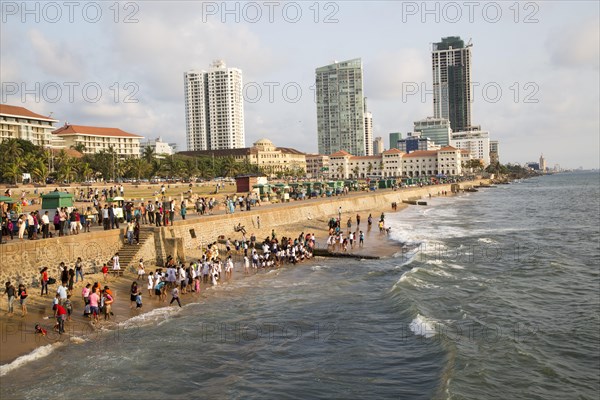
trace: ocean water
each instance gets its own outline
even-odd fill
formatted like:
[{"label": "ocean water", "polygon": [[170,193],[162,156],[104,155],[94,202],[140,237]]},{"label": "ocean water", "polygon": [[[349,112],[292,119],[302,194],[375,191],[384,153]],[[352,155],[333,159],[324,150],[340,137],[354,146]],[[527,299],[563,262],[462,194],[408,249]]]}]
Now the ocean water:
[{"label": "ocean water", "polygon": [[422,399],[439,398],[462,399],[596,399],[600,390],[599,175],[590,173],[574,173],[540,177],[452,198],[432,198],[427,207],[414,207],[385,217],[392,229],[390,236],[398,250],[394,257],[380,260],[348,260],[320,259],[311,263],[263,273],[208,290],[198,302],[179,308],[158,309],[99,333],[77,326],[77,339],[43,347],[23,360],[0,367],[0,398],[82,398],[92,395],[104,398],[181,398],[286,399],[331,398]]}]

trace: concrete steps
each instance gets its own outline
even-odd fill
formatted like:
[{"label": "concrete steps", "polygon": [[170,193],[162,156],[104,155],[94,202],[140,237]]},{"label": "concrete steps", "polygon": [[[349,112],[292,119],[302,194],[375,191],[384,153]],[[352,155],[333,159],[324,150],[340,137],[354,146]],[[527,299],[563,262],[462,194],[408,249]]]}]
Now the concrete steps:
[{"label": "concrete steps", "polygon": [[140,227],[139,244],[129,245],[126,241],[119,250],[119,256],[121,268],[126,272],[130,271],[132,266],[136,272],[139,259],[137,255],[140,249],[147,240],[151,237],[153,232],[151,228]]}]

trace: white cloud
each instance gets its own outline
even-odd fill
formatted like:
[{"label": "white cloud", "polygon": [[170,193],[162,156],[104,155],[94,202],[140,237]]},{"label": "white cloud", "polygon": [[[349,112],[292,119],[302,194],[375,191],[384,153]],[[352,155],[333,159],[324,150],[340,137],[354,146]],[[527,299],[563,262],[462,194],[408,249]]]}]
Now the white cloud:
[{"label": "white cloud", "polygon": [[549,37],[546,44],[550,53],[551,61],[558,66],[578,68],[591,68],[598,69],[600,61],[600,27],[597,16],[582,22],[576,21],[553,32]]},{"label": "white cloud", "polygon": [[31,29],[27,34],[28,39],[36,66],[45,74],[51,75],[55,78],[67,78],[71,80],[76,79],[84,74],[81,74],[85,68],[85,64],[80,55],[78,49],[69,44],[56,40],[49,40],[43,33],[36,29]]}]

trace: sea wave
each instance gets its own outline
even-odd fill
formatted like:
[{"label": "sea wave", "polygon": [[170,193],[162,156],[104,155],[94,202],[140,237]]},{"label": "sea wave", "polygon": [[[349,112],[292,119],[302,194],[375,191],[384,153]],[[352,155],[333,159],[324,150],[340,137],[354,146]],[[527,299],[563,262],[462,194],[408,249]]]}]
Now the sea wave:
[{"label": "sea wave", "polygon": [[409,326],[411,330],[415,335],[422,336],[426,338],[430,338],[436,335],[438,332],[436,329],[436,325],[440,325],[440,323],[434,319],[423,316],[421,314],[417,314],[417,315],[412,321]]},{"label": "sea wave", "polygon": [[35,349],[29,353],[19,357],[10,363],[6,364],[0,366],[0,377],[5,375],[10,372],[26,364],[37,360],[45,357],[49,355],[57,349],[67,343],[60,341],[39,347]]},{"label": "sea wave", "polygon": [[147,312],[128,319],[116,325],[121,328],[126,328],[134,326],[139,327],[139,326],[152,325],[163,321],[169,319],[176,313],[180,312],[181,308],[177,307],[160,307]]}]

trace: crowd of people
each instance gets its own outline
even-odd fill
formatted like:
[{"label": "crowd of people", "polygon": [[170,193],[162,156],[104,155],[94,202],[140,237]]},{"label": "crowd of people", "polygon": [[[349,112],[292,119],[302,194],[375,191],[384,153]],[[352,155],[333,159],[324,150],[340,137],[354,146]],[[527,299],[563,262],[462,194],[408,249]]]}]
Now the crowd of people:
[{"label": "crowd of people", "polygon": [[[271,234],[259,243],[253,233],[248,240],[243,233],[241,239],[233,242],[228,238],[223,249],[215,241],[204,249],[200,258],[185,265],[183,261],[168,257],[165,265],[148,273],[141,258],[137,270],[137,279],[130,285],[130,308],[139,310],[143,308],[144,285],[149,299],[155,298],[160,302],[165,303],[169,293],[171,297],[169,305],[176,303],[181,308],[181,296],[193,293],[199,293],[203,284],[215,286],[232,279],[235,267],[246,276],[255,273],[262,269],[277,267],[287,264],[295,264],[312,257],[315,246],[315,235],[302,233],[296,238],[284,237],[277,239],[274,229]],[[71,267],[61,262],[58,269],[59,281],[49,276],[48,266],[40,269],[40,297],[51,296],[53,316],[56,320],[54,330],[60,334],[65,333],[65,323],[71,320],[76,303],[73,299],[76,283],[86,279],[83,260],[79,257]],[[104,282],[86,283],[81,290],[83,316],[90,319],[92,324],[99,324],[101,318],[108,322],[114,314],[112,308],[116,300],[115,295],[108,285],[108,264],[113,264],[113,269],[118,268],[119,261],[117,252],[103,267]],[[18,297],[24,317],[27,313],[26,301],[28,294],[25,284],[19,284],[18,289],[10,282],[6,282],[5,293],[8,300],[8,316],[14,315],[14,303]],[[37,333],[46,334],[47,330],[39,322],[35,328]],[[55,283],[59,284],[55,292],[49,295],[48,287]]]},{"label": "crowd of people", "polygon": [[[338,218],[331,218],[328,222],[328,234],[327,245],[328,249],[347,252],[348,248],[353,249],[357,246],[361,248],[364,246],[365,233],[360,227],[361,217],[358,213],[355,218],[356,223],[354,231],[352,228],[353,224],[352,217],[349,217],[346,223],[347,233],[345,234],[342,227],[341,210],[340,210]],[[385,228],[385,216],[382,212],[378,224],[380,233],[389,233],[391,228]],[[372,214],[369,214],[367,221],[367,231],[371,230],[373,223],[373,219]]]}]

